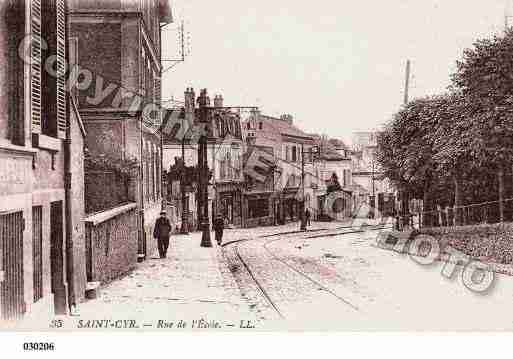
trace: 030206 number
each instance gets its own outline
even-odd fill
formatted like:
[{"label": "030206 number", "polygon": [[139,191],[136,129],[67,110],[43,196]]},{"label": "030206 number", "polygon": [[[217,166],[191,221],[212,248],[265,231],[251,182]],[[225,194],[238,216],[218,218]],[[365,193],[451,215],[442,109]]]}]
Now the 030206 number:
[{"label": "030206 number", "polygon": [[54,343],[44,342],[27,342],[23,344],[23,350],[26,351],[54,351],[55,347]]}]

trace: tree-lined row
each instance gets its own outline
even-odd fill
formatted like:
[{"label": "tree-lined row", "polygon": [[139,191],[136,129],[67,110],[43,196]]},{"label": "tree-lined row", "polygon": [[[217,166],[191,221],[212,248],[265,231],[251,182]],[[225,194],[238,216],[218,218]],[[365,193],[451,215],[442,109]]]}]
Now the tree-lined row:
[{"label": "tree-lined row", "polygon": [[424,200],[424,211],[433,210],[435,205],[460,207],[467,204],[498,200],[499,206],[498,222],[504,220],[504,197],[513,195],[512,181],[513,147],[513,31],[507,31],[504,35],[477,41],[471,48],[464,51],[461,61],[457,61],[457,71],[451,76],[452,84],[447,93],[436,96],[415,99],[404,106],[385,127],[378,140],[377,158],[385,173],[394,183],[402,194],[402,198],[418,198]]}]

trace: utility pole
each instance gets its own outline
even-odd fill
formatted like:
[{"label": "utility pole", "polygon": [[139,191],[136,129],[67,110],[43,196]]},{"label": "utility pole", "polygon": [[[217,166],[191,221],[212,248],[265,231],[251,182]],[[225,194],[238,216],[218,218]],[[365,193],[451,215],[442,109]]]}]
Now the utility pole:
[{"label": "utility pole", "polygon": [[184,22],[183,20],[181,21],[180,32],[181,52],[181,55],[182,61],[185,61],[185,46],[184,29]]},{"label": "utility pole", "polygon": [[505,8],[504,15],[504,32],[507,32],[510,27],[509,24],[509,19],[513,16],[509,15],[509,12],[507,8]]},{"label": "utility pole", "polygon": [[404,104],[406,105],[409,101],[409,91],[410,73],[410,68],[411,64],[409,58],[406,63],[405,85],[404,94]]},{"label": "utility pole", "polygon": [[305,167],[304,160],[304,144],[301,144],[301,174],[302,194],[301,209],[300,230],[302,231],[306,231],[306,224],[305,205],[305,174],[304,165]]},{"label": "utility pole", "polygon": [[[406,65],[405,83],[404,96],[404,105],[407,105],[409,101],[409,90],[410,74],[411,68],[410,70],[411,63],[410,65],[410,61],[408,58]],[[407,211],[406,208],[407,204],[407,200],[405,200],[406,195],[406,191],[402,190],[404,191],[401,191],[402,195],[402,203],[401,207],[402,215],[405,216]],[[399,223],[397,226],[400,227]]]},{"label": "utility pole", "polygon": [[[207,155],[208,135],[208,131],[206,131],[201,136],[199,140],[198,153],[199,185],[198,192],[198,197],[199,201],[201,218],[200,219],[200,227],[202,231],[201,247],[212,247],[212,244],[210,236],[210,228],[208,208],[208,191],[209,173]],[[198,100],[199,104],[200,120],[201,125],[206,129],[208,129],[208,111],[209,101],[206,89],[202,89]]]}]

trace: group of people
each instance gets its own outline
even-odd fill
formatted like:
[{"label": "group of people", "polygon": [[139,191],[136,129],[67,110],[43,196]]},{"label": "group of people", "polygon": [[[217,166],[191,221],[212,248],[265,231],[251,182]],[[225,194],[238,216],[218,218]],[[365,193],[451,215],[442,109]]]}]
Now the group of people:
[{"label": "group of people", "polygon": [[[153,237],[157,240],[157,245],[160,259],[166,258],[169,245],[170,238],[172,227],[167,215],[166,211],[161,211],[160,217],[156,220],[153,233]],[[218,245],[222,245],[222,240],[224,229],[224,219],[220,214],[213,220],[213,227],[215,234],[215,239]]]},{"label": "group of people", "polygon": [[[169,245],[170,237],[172,229],[171,223],[167,217],[166,211],[161,211],[160,217],[156,220],[153,233],[153,237],[157,240],[158,248],[159,255],[161,259],[166,258]],[[224,219],[221,215],[217,215],[213,222],[213,227],[215,234],[215,239],[218,245],[222,245],[222,240],[224,229]],[[309,227],[311,216],[310,211],[306,208],[305,213],[306,223]]]}]

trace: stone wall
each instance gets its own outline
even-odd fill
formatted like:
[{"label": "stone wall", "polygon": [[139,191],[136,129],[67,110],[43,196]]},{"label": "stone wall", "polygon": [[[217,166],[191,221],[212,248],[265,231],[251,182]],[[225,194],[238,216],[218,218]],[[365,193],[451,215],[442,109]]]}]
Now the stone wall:
[{"label": "stone wall", "polygon": [[470,256],[481,260],[494,262],[504,264],[509,264],[513,263],[513,223],[505,224],[490,224],[470,226],[430,228],[426,228],[421,231],[422,234],[426,234],[432,236],[440,242],[442,248],[448,245]]},{"label": "stone wall", "polygon": [[109,211],[103,212],[87,217],[85,221],[86,225],[86,258],[87,278],[88,282],[96,281],[105,284],[127,273],[136,267],[137,261],[138,245],[137,222],[137,206],[134,202],[127,205],[115,208]]}]

